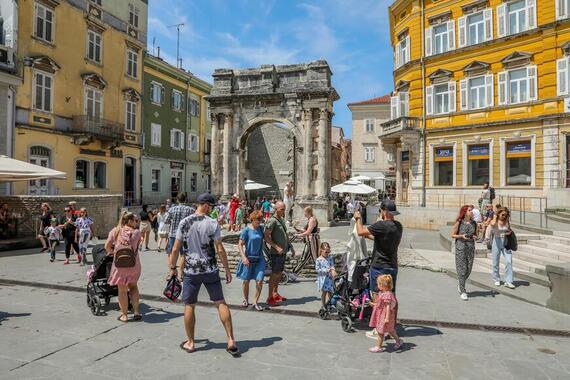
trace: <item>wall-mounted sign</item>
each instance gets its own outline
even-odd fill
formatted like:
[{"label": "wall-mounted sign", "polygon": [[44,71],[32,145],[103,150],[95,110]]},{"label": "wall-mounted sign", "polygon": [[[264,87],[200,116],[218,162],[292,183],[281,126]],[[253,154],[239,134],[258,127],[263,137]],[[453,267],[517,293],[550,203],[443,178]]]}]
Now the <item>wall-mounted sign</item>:
[{"label": "wall-mounted sign", "polygon": [[409,161],[409,151],[402,151],[401,154],[401,160],[402,162],[407,161]]},{"label": "wall-mounted sign", "polygon": [[435,148],[434,149],[434,153],[435,159],[433,160],[439,162],[444,161],[453,161],[453,147],[437,147]]},{"label": "wall-mounted sign", "polygon": [[175,169],[182,170],[184,169],[184,163],[178,162],[170,162],[170,165],[171,169]]},{"label": "wall-mounted sign", "polygon": [[51,124],[51,122],[52,122],[50,118],[43,117],[34,115],[33,117],[33,121],[45,124]]},{"label": "wall-mounted sign", "polygon": [[522,157],[531,157],[531,141],[521,141],[519,142],[515,142],[507,143],[507,158]]},{"label": "wall-mounted sign", "polygon": [[468,156],[470,160],[487,159],[489,158],[490,150],[489,151],[489,146],[488,144],[484,144],[482,145],[469,145],[468,148]]}]

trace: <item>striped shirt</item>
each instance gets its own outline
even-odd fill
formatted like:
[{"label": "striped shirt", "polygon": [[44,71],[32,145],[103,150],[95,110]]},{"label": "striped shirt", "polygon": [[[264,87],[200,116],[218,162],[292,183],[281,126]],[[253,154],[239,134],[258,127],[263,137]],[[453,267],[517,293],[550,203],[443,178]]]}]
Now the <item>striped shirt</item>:
[{"label": "striped shirt", "polygon": [[171,206],[167,213],[166,212],[166,217],[164,223],[170,225],[169,237],[175,238],[181,220],[195,213],[195,209],[191,207],[184,204],[176,204],[175,206]]}]

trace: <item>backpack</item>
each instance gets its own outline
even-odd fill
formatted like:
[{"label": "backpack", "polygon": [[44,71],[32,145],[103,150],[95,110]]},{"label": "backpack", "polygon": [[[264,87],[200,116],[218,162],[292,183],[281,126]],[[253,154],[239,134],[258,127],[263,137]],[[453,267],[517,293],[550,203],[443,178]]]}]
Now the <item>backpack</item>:
[{"label": "backpack", "polygon": [[494,187],[489,187],[490,195],[490,200],[493,201],[496,197],[495,191]]},{"label": "backpack", "polygon": [[[136,264],[136,253],[130,245],[130,238],[132,233],[130,231],[128,241],[125,241],[125,239],[118,239],[115,244],[114,251],[114,261],[115,267],[120,268],[133,268]],[[122,237],[120,231],[118,237]]]}]

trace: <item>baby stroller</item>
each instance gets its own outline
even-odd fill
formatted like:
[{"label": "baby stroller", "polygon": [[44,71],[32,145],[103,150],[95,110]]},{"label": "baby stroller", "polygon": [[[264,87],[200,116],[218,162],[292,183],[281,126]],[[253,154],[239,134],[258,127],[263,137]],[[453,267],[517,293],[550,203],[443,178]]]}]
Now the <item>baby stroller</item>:
[{"label": "baby stroller", "polygon": [[113,256],[108,256],[103,244],[95,245],[92,250],[93,264],[92,269],[88,272],[87,295],[87,306],[90,308],[93,315],[100,315],[102,311],[102,300],[104,301],[106,306],[109,305],[111,298],[118,296],[118,287],[109,285],[106,281],[110,275],[113,260]]},{"label": "baby stroller", "polygon": [[334,281],[332,296],[327,305],[319,310],[319,315],[321,319],[328,319],[334,314],[341,322],[341,328],[346,332],[351,332],[354,321],[367,321],[370,317],[372,308],[369,303],[371,296],[368,288],[369,280],[369,275],[368,273],[370,258],[366,258],[358,261],[355,268],[351,279],[349,279],[348,272],[344,272],[337,276]]}]

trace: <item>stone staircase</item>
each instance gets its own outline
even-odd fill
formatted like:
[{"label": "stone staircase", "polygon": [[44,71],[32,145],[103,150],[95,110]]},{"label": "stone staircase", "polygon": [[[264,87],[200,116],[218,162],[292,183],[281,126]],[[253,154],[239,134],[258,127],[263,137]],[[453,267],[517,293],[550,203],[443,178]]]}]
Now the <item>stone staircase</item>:
[{"label": "stone staircase", "polygon": [[[550,282],[547,275],[545,267],[550,264],[559,264],[565,262],[570,262],[570,232],[554,231],[552,235],[516,233],[519,241],[518,250],[513,253],[513,270],[515,275],[515,279],[523,280],[543,286],[550,286]],[[474,266],[478,270],[485,270],[490,272],[492,265],[492,255],[489,251],[485,257],[476,257]],[[504,273],[504,264],[500,263],[501,273]]]}]

